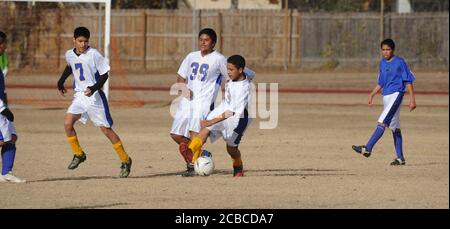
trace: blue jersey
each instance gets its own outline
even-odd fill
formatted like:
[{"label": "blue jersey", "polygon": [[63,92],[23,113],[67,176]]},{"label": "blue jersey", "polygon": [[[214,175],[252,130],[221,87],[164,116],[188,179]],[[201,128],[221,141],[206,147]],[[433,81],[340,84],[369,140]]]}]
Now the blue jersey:
[{"label": "blue jersey", "polygon": [[406,84],[411,84],[415,81],[415,77],[408,67],[406,63],[402,57],[394,56],[389,62],[384,58],[380,61],[379,68],[378,85],[383,89],[381,95],[388,95],[397,92],[405,92]]}]

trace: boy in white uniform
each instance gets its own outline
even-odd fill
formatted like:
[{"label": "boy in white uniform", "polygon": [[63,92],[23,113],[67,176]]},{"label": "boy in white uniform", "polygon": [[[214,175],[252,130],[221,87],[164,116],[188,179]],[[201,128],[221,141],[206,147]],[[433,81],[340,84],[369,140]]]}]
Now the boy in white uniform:
[{"label": "boy in white uniform", "polygon": [[[4,68],[0,68],[0,141],[1,153],[2,169],[0,177],[0,182],[25,183],[25,180],[14,175],[12,171],[15,159],[16,150],[16,146],[15,144],[18,138],[17,137],[16,129],[14,123],[14,116],[8,107],[6,103],[5,85]],[[6,55],[5,51],[7,46],[6,34],[0,31],[0,57]]]},{"label": "boy in white uniform", "polygon": [[67,112],[64,124],[68,142],[71,146],[74,156],[72,161],[68,167],[70,169],[76,169],[78,165],[86,160],[86,155],[79,144],[74,127],[74,123],[78,120],[85,124],[88,118],[93,122],[95,126],[99,126],[102,131],[111,142],[121,161],[121,169],[119,177],[124,178],[129,176],[131,168],[132,160],[125,151],[119,137],[112,128],[113,122],[109,109],[108,102],[104,93],[101,89],[108,78],[108,74],[110,67],[107,63],[105,58],[95,49],[88,46],[90,34],[89,30],[84,27],[79,27],[75,29],[73,39],[75,48],[67,51],[65,55],[68,64],[65,69],[57,85],[62,97],[66,92],[64,85],[65,80],[72,74],[74,75],[74,98]]},{"label": "boy in white uniform", "polygon": [[[227,76],[227,60],[222,54],[214,49],[217,40],[217,36],[214,30],[206,27],[199,32],[199,51],[192,52],[185,57],[178,71],[177,83],[185,84],[183,90],[188,92],[180,101],[172,126],[170,134],[172,138],[179,146],[179,150],[183,157],[187,165],[187,169],[183,176],[190,176],[194,174],[193,164],[191,163],[192,159],[192,152],[188,149],[187,145],[192,137],[197,136],[201,129],[200,122],[205,119],[214,107],[214,103],[221,85],[223,78]],[[249,69],[245,69],[249,77],[253,78],[256,74]]]},{"label": "boy in white uniform", "polygon": [[229,80],[226,85],[225,93],[225,97],[221,104],[210,113],[205,120],[201,121],[201,125],[202,129],[198,135],[194,137],[188,147],[193,153],[192,164],[196,161],[200,154],[202,146],[210,135],[212,142],[222,136],[226,143],[227,151],[231,157],[233,162],[233,176],[240,177],[244,175],[243,170],[243,164],[241,158],[241,154],[238,147],[242,137],[246,129],[251,122],[248,115],[249,106],[251,102],[251,79],[244,73],[245,63],[245,59],[239,55],[234,55],[228,58],[228,64],[227,64]]}]

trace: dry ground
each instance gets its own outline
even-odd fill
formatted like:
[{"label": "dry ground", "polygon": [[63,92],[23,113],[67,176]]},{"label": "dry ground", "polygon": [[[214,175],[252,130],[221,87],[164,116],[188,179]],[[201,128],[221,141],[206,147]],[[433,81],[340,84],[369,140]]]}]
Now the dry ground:
[{"label": "dry ground", "polygon": [[[10,88],[7,93],[12,102],[11,108],[16,116],[16,125],[19,138],[15,169],[16,174],[27,179],[28,183],[20,185],[0,183],[0,208],[449,208],[449,95],[417,95],[418,109],[411,113],[403,105],[401,117],[407,166],[392,168],[389,164],[395,156],[392,134],[387,130],[370,158],[365,158],[351,151],[351,144],[364,144],[371,135],[381,110],[381,96],[376,97],[376,105],[370,108],[365,105],[367,94],[329,93],[279,93],[278,127],[270,130],[259,130],[260,118],[255,119],[242,141],[241,150],[247,175],[242,178],[233,178],[231,174],[231,161],[221,140],[213,144],[207,144],[206,148],[212,152],[216,163],[216,172],[208,177],[181,178],[178,174],[184,169],[184,163],[168,133],[172,119],[169,113],[169,104],[174,97],[166,91],[111,91],[111,99],[140,100],[147,101],[146,105],[140,107],[126,106],[112,106],[111,110],[115,123],[114,128],[123,141],[134,162],[131,176],[127,179],[117,179],[120,163],[108,140],[92,124],[76,126],[80,141],[88,156],[88,160],[73,172],[66,168],[72,157],[64,136],[63,119],[70,97],[59,103],[28,104],[20,101],[24,99],[60,100],[55,90]],[[260,74],[256,82],[278,82],[281,88],[322,88],[370,90],[374,85],[376,73],[305,73],[301,74]],[[416,91],[448,91],[448,72],[425,73],[417,73]],[[174,79],[173,75],[149,75],[112,78],[111,85],[156,85],[169,86]],[[52,75],[11,75],[7,84],[54,85],[58,76]],[[404,105],[410,100],[406,95]]]}]

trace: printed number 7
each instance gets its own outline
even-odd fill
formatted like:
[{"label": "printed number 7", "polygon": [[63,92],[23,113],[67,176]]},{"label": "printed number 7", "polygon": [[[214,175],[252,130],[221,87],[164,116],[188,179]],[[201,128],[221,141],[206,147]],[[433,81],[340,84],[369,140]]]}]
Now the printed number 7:
[{"label": "printed number 7", "polygon": [[76,69],[79,69],[79,74],[80,72],[79,76],[80,75],[79,79],[80,81],[84,81],[85,80],[84,76],[83,67],[82,69],[82,64],[80,63],[76,63],[75,66]]}]

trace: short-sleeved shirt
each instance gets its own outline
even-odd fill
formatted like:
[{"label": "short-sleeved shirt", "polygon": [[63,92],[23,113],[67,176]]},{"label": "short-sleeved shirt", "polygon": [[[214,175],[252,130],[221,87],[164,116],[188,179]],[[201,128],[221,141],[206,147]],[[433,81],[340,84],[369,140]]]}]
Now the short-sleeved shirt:
[{"label": "short-sleeved shirt", "polygon": [[74,82],[74,91],[84,91],[87,87],[95,84],[99,76],[105,74],[110,71],[110,66],[108,65],[106,60],[95,48],[89,47],[85,52],[79,55],[76,54],[74,49],[68,50],[65,54],[66,60],[68,64],[72,69],[72,72],[75,79]]},{"label": "short-sleeved shirt", "polygon": [[205,56],[202,56],[200,51],[195,51],[188,54],[182,63],[177,73],[182,77],[187,80],[187,86],[193,93],[193,100],[202,100],[209,104],[213,103],[217,95],[218,90],[222,82],[223,77],[227,77],[227,60],[222,54],[217,51],[214,51]]},{"label": "short-sleeved shirt", "polygon": [[405,92],[406,86],[408,84],[412,84],[415,80],[415,76],[410,70],[403,58],[396,56],[394,56],[391,61],[387,61],[384,57],[380,62],[379,67],[378,84],[382,89],[382,95],[388,95],[397,92]]},{"label": "short-sleeved shirt", "polygon": [[247,78],[240,81],[235,81],[229,80],[225,88],[225,93],[224,98],[222,102],[225,103],[225,110],[228,110],[234,112],[234,117],[239,118],[243,115],[245,110],[249,111],[249,105],[251,101],[251,86],[250,82]]}]

